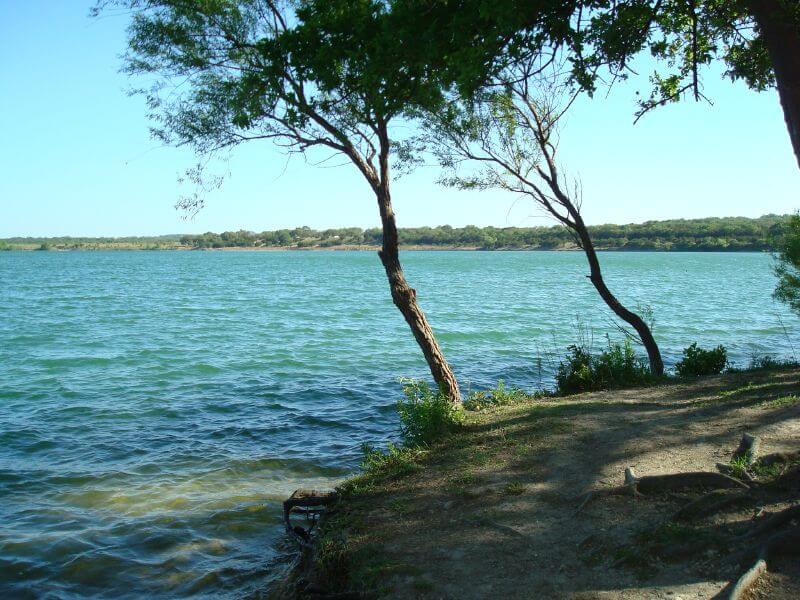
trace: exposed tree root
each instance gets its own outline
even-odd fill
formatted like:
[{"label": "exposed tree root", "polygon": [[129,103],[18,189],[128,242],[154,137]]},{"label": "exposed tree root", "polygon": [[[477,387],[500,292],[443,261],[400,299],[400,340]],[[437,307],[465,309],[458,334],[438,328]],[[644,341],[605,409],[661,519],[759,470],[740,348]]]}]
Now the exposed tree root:
[{"label": "exposed tree root", "polygon": [[712,472],[691,472],[652,476],[644,476],[636,480],[636,487],[643,495],[685,489],[695,489],[699,488],[716,489],[749,489],[748,485],[739,480],[724,474]]},{"label": "exposed tree root", "polygon": [[[754,522],[748,531],[739,535],[732,535],[726,526],[716,529],[717,541],[713,543],[725,554],[744,545],[745,549],[737,554],[740,563],[752,565],[717,597],[740,600],[768,569],[771,558],[791,554],[800,554],[800,507],[797,496],[800,486],[800,452],[778,453],[759,456],[760,438],[745,433],[732,458],[733,465],[718,465],[720,472],[695,472],[637,477],[632,468],[625,469],[625,485],[591,491],[582,496],[577,512],[581,512],[593,499],[615,495],[646,496],[686,490],[702,490],[706,492],[683,506],[670,517],[671,522],[696,520],[719,513],[733,506],[757,502],[761,506],[791,502],[791,506]],[[654,546],[662,558],[685,559],[708,547],[709,537],[697,538]],[[675,499],[683,496],[670,494]]]},{"label": "exposed tree root", "polygon": [[728,507],[753,501],[753,496],[748,492],[732,492],[726,489],[716,489],[685,505],[671,516],[670,520],[675,521],[687,521],[701,518],[718,512]]},{"label": "exposed tree root", "polygon": [[589,491],[578,498],[580,501],[578,508],[576,510],[576,514],[580,513],[592,500],[602,497],[617,495],[631,495],[635,497],[641,495],[636,486],[637,480],[633,472],[632,468],[628,467],[625,471],[625,484],[620,486]]},{"label": "exposed tree root", "polygon": [[497,522],[486,517],[476,517],[469,520],[475,524],[493,528],[499,531],[518,538],[529,540],[532,539],[527,535],[514,528]]},{"label": "exposed tree root", "polygon": [[716,466],[717,470],[721,473],[738,479],[750,485],[755,481],[747,470],[736,470],[731,464],[717,463]]},{"label": "exposed tree root", "polygon": [[744,460],[746,464],[750,464],[757,459],[761,443],[760,438],[747,433],[744,433],[737,449],[732,456],[732,460],[735,461]]},{"label": "exposed tree root", "polygon": [[753,566],[744,573],[734,585],[731,590],[729,595],[727,596],[729,600],[739,600],[758,580],[767,570],[767,562],[760,557]]},{"label": "exposed tree root", "polygon": [[[795,555],[800,554],[800,527],[796,526],[788,530],[774,535],[757,549],[757,558],[754,564],[736,581],[729,586],[730,591],[727,595],[728,600],[740,600],[753,586],[768,569],[769,560],[780,555]],[[799,508],[795,505],[794,509]]]},{"label": "exposed tree root", "polygon": [[766,467],[774,464],[781,463],[787,464],[796,461],[800,461],[800,451],[796,452],[782,452],[772,453],[764,456],[755,461],[755,464]]},{"label": "exposed tree root", "polygon": [[581,501],[575,513],[580,513],[589,502],[597,498],[615,495],[627,495],[638,496],[687,489],[742,489],[746,490],[750,487],[739,480],[724,474],[712,472],[695,472],[637,477],[632,468],[628,467],[625,472],[625,484],[617,487],[590,491],[579,498]]},{"label": "exposed tree root", "polygon": [[758,537],[770,532],[790,522],[795,519],[800,519],[800,503],[790,507],[768,517],[761,519],[757,526],[754,527],[742,537],[746,539],[750,539]]}]

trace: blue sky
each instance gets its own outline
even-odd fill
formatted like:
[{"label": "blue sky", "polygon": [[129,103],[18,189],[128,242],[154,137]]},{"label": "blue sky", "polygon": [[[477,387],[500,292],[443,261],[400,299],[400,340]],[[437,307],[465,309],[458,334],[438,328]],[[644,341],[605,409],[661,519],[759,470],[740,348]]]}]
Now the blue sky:
[{"label": "blue sky", "polygon": [[[208,196],[206,208],[190,221],[172,207],[184,189],[178,183],[178,174],[195,163],[191,151],[162,147],[150,139],[143,98],[126,95],[133,82],[118,72],[125,39],[126,17],[88,18],[91,3],[78,0],[0,0],[0,177],[0,237],[58,235],[145,235],[237,229],[263,230],[306,225],[313,227],[378,226],[377,210],[369,190],[352,167],[318,168],[297,157],[289,162],[265,141],[237,149],[226,169],[231,173],[221,189]],[[580,176],[584,190],[584,213],[588,222],[638,222],[653,219],[785,213],[800,209],[800,178],[775,92],[758,94],[708,73],[704,88],[715,106],[687,102],[659,110],[632,126],[636,90],[648,93],[646,72],[610,93],[579,104],[570,117],[562,137],[561,160],[571,174]],[[394,195],[399,226],[466,225],[526,226],[550,223],[529,204],[499,192],[464,193],[437,187],[435,169],[423,169],[396,182]]]}]

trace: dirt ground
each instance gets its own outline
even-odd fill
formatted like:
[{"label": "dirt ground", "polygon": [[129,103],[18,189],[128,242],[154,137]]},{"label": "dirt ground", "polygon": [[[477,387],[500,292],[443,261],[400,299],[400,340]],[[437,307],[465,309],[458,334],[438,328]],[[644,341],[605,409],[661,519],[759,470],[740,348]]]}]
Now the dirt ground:
[{"label": "dirt ground", "polygon": [[[625,467],[633,467],[638,476],[697,471],[715,471],[715,463],[728,463],[744,431],[762,437],[762,454],[800,450],[800,371],[736,373],[691,383],[532,401],[471,414],[465,430],[428,452],[420,470],[342,501],[331,519],[339,540],[334,570],[353,587],[387,598],[532,598],[617,599],[662,598],[672,600],[715,597],[743,572],[717,536],[748,525],[790,504],[735,507],[687,526],[669,523],[669,516],[695,496],[673,493],[639,497],[624,495],[597,497],[578,513],[579,497],[588,490],[622,485]],[[800,568],[789,558],[770,563],[770,571],[750,594],[752,598],[800,598]]]}]

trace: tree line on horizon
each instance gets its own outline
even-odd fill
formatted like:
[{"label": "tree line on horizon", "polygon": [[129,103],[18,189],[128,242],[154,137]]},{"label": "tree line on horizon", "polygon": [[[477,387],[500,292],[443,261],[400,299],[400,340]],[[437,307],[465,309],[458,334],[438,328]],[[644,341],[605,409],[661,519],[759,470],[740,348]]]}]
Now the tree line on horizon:
[{"label": "tree line on horizon", "polygon": [[[784,231],[789,215],[765,215],[758,218],[735,217],[669,220],[620,225],[608,224],[588,226],[597,248],[612,250],[705,251],[767,251],[773,248],[774,240]],[[471,225],[459,228],[444,225],[432,227],[398,228],[400,246],[459,248],[475,248],[487,250],[518,249],[536,249],[543,250],[576,248],[577,244],[570,230],[558,225],[533,227],[479,227]],[[180,244],[194,248],[269,247],[319,248],[348,246],[381,246],[383,233],[380,228],[364,229],[353,227],[318,230],[307,227],[298,228],[256,232],[242,230],[181,236]]]}]

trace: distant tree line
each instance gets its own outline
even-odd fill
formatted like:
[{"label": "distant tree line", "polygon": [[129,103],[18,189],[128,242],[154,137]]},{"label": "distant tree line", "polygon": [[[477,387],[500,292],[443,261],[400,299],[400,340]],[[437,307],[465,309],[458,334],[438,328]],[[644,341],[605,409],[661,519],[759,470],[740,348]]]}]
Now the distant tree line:
[{"label": "distant tree line", "polygon": [[[711,218],[686,220],[650,221],[639,224],[589,226],[597,248],[619,250],[700,251],[763,251],[772,249],[772,240],[781,235],[788,223],[789,216],[766,215],[755,219],[741,217]],[[435,227],[399,228],[399,243],[405,246],[419,246],[492,249],[561,249],[575,247],[575,241],[569,230],[561,226],[523,228],[519,227],[500,228],[467,226],[460,229],[446,225]],[[259,232],[244,231],[187,235],[180,238],[180,244],[194,248],[270,247],[321,248],[340,246],[381,246],[382,234],[379,228],[363,229],[354,227],[317,230],[306,227]]]},{"label": "distant tree line", "polygon": [[169,235],[153,236],[99,237],[73,237],[69,236],[51,237],[15,237],[0,239],[0,251],[17,249],[28,250],[32,249],[41,250],[55,249],[60,250],[82,250],[131,249],[168,249],[178,247],[181,237],[178,233]]}]

